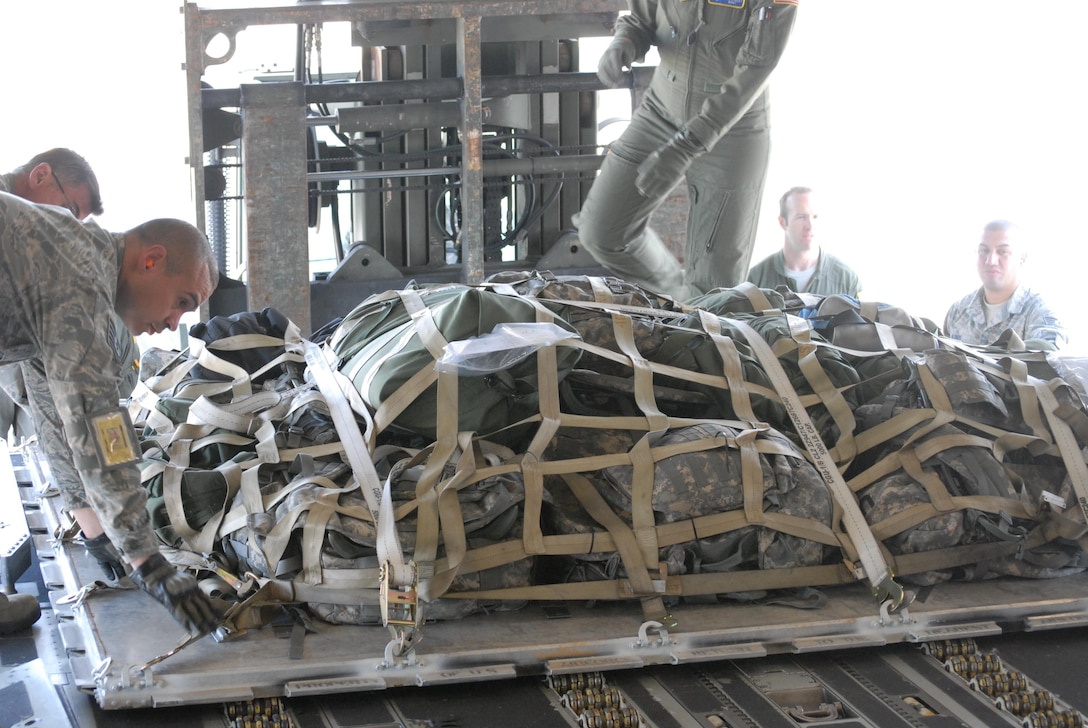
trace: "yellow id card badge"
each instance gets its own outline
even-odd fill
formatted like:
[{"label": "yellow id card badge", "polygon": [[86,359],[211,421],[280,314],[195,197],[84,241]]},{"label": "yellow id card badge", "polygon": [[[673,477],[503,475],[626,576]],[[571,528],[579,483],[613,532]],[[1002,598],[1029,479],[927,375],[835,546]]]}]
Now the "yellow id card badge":
[{"label": "yellow id card badge", "polygon": [[142,460],[142,454],[137,444],[137,438],[126,410],[119,409],[91,416],[88,420],[91,437],[95,444],[98,453],[100,464],[103,469],[110,469]]}]

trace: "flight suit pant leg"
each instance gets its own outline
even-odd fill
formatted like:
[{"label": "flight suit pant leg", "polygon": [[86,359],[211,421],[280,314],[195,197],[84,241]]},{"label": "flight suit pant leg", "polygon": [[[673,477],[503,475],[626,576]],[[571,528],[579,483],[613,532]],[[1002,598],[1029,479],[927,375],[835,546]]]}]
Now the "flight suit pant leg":
[{"label": "flight suit pant leg", "polygon": [[608,153],[580,211],[572,217],[572,222],[578,230],[580,241],[595,260],[617,276],[653,292],[683,299],[688,296],[682,266],[660,238],[648,225],[649,219],[664,198],[645,198],[634,185],[642,161],[670,138],[676,130],[655,115],[644,111],[644,105],[636,113],[630,124]]},{"label": "flight suit pant leg", "polygon": [[695,160],[687,173],[690,206],[685,254],[686,279],[693,296],[720,287],[733,287],[746,280],[757,231],[770,154],[770,130],[764,97],[760,97],[746,115],[704,155]]}]

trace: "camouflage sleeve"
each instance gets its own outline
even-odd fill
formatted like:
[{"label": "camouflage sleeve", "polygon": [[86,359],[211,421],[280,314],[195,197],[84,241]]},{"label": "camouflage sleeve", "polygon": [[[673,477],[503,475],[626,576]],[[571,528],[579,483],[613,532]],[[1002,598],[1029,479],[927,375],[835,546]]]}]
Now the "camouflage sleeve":
[{"label": "camouflage sleeve", "polygon": [[[74,466],[72,453],[64,434],[61,421],[48,386],[43,364],[38,360],[27,360],[9,368],[21,369],[21,379],[25,386],[25,398],[31,413],[41,449],[48,462],[53,481],[58,488],[68,509],[90,508],[82,480]],[[135,338],[118,322],[114,344],[114,350],[120,359],[117,363],[120,368],[118,390],[119,400],[128,397],[138,380],[139,364],[139,353]]]},{"label": "camouflage sleeve", "polygon": [[1032,341],[1046,342],[1058,349],[1067,342],[1067,335],[1064,327],[1057,315],[1040,297],[1035,296],[1034,300],[1026,312],[1023,324],[1024,335],[1022,337],[1025,342]]},{"label": "camouflage sleeve", "polygon": [[976,343],[977,338],[981,331],[981,327],[974,322],[972,314],[972,303],[976,300],[978,295],[976,291],[953,303],[949,308],[944,319],[943,332],[945,336],[969,343]]},{"label": "camouflage sleeve", "polygon": [[60,418],[50,392],[43,365],[38,360],[28,360],[20,363],[30,409],[41,449],[47,460],[53,481],[60,491],[66,507],[72,509],[92,507],[87,500],[82,481],[74,466],[71,451],[65,438]]},{"label": "camouflage sleeve", "polygon": [[109,469],[102,468],[88,418],[99,413],[119,411],[116,353],[113,348],[116,326],[110,298],[87,291],[79,295],[58,285],[57,299],[46,305],[45,340],[42,355],[50,393],[72,454],[73,464],[83,483],[88,501],[97,513],[111,541],[122,550],[127,560],[150,556],[158,551],[158,542],[150,526],[150,519],[146,507],[146,491],[142,485],[137,464],[128,464]]}]

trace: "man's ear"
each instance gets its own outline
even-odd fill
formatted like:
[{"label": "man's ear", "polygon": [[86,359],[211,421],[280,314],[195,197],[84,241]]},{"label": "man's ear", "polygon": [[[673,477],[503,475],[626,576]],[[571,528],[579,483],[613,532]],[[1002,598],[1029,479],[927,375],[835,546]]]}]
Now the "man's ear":
[{"label": "man's ear", "polygon": [[142,249],[140,256],[140,267],[141,271],[149,271],[158,268],[160,271],[164,269],[167,255],[166,249],[163,245],[155,244]]},{"label": "man's ear", "polygon": [[33,189],[49,183],[52,179],[52,167],[46,162],[42,162],[29,171],[27,179],[29,186]]},{"label": "man's ear", "polygon": [[778,218],[778,222],[781,228],[784,230],[787,228],[787,222],[785,217],[779,216]]}]

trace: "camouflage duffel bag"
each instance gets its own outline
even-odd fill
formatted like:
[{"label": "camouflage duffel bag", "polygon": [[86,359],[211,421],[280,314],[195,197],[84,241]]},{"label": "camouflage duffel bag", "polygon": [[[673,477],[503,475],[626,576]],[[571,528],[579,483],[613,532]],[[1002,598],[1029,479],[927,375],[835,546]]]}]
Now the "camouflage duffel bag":
[{"label": "camouflage duffel bag", "polygon": [[[649,448],[653,462],[652,480],[636,475],[637,465],[619,464],[579,473],[626,528],[634,528],[636,501],[646,500],[634,492],[637,483],[649,483],[653,522],[658,527],[658,559],[670,575],[689,575],[813,566],[838,561],[840,537],[833,529],[833,498],[815,469],[786,438],[772,430],[743,430],[718,423],[708,423],[669,430]],[[586,493],[568,475],[558,474],[546,478],[544,526],[552,534],[588,534],[605,529]],[[627,452],[638,440],[625,430],[562,429],[545,453],[552,470],[575,469],[584,461],[598,461],[602,453]],[[546,568],[553,576],[570,582],[622,578],[631,572],[619,551],[592,551],[548,560]],[[690,523],[696,538],[672,542],[667,524]],[[618,527],[614,521],[607,527],[610,532]],[[758,462],[757,472],[750,465]]]},{"label": "camouflage duffel bag", "polygon": [[[680,328],[692,332],[686,335],[671,334],[654,355],[652,361],[679,369],[706,374],[737,373],[727,386],[714,387],[670,378],[666,383],[703,392],[718,405],[706,413],[706,417],[749,420],[753,417],[790,436],[796,428],[776,390],[778,386],[790,386],[801,397],[817,395],[805,408],[827,446],[851,436],[854,426],[851,412],[855,404],[852,389],[860,380],[854,368],[802,320],[779,313],[747,315],[739,314],[730,318],[709,317],[706,313],[696,312],[677,322]],[[775,361],[764,361],[751,343],[751,336],[759,336],[773,351]],[[777,386],[770,373],[772,367],[780,368],[789,381]]]},{"label": "camouflage duffel bag", "polygon": [[[314,585],[307,593],[314,596],[306,605],[323,620],[347,624],[380,624],[382,619],[377,600],[379,561],[375,524],[362,494],[350,485],[350,471],[344,463],[313,461],[309,468],[292,468],[290,480],[262,485],[263,501],[272,505],[267,512],[253,512],[253,493],[240,492],[224,522],[224,530],[231,529],[222,546],[243,571],[251,571],[261,576]],[[458,566],[479,549],[521,537],[520,523],[524,489],[519,473],[501,466],[503,449],[481,444],[481,451],[472,455],[481,460],[478,476],[465,479],[450,460],[434,484],[425,484],[428,451],[410,452],[383,447],[375,454],[381,477],[389,479],[397,537],[405,556],[418,555],[421,493],[434,490],[442,504],[437,522],[432,517],[424,522],[438,530],[424,535],[437,547],[433,576],[444,583],[434,590],[442,594],[528,586],[533,559],[519,556],[492,567],[463,573]],[[482,610],[519,609],[521,601],[432,598],[424,607],[427,620],[457,619]],[[350,601],[321,601],[321,587],[355,590],[357,597]],[[464,543],[467,550],[454,564],[447,543]]]},{"label": "camouflage duffel bag", "polygon": [[[915,426],[884,442],[877,455],[863,471],[852,473],[849,482],[858,495],[860,505],[872,530],[894,556],[915,555],[896,561],[896,572],[904,581],[925,585],[951,580],[985,578],[1001,575],[1056,576],[1083,568],[1084,557],[1077,545],[1043,536],[1043,524],[1049,517],[1041,489],[1033,493],[1016,474],[1017,470],[1039,477],[1043,472],[1025,464],[1008,468],[994,456],[994,444],[955,425],[945,424],[934,427]],[[1054,495],[1071,495],[1058,476]],[[896,409],[893,416],[909,416],[909,410]],[[859,409],[863,417],[872,405]]]}]

